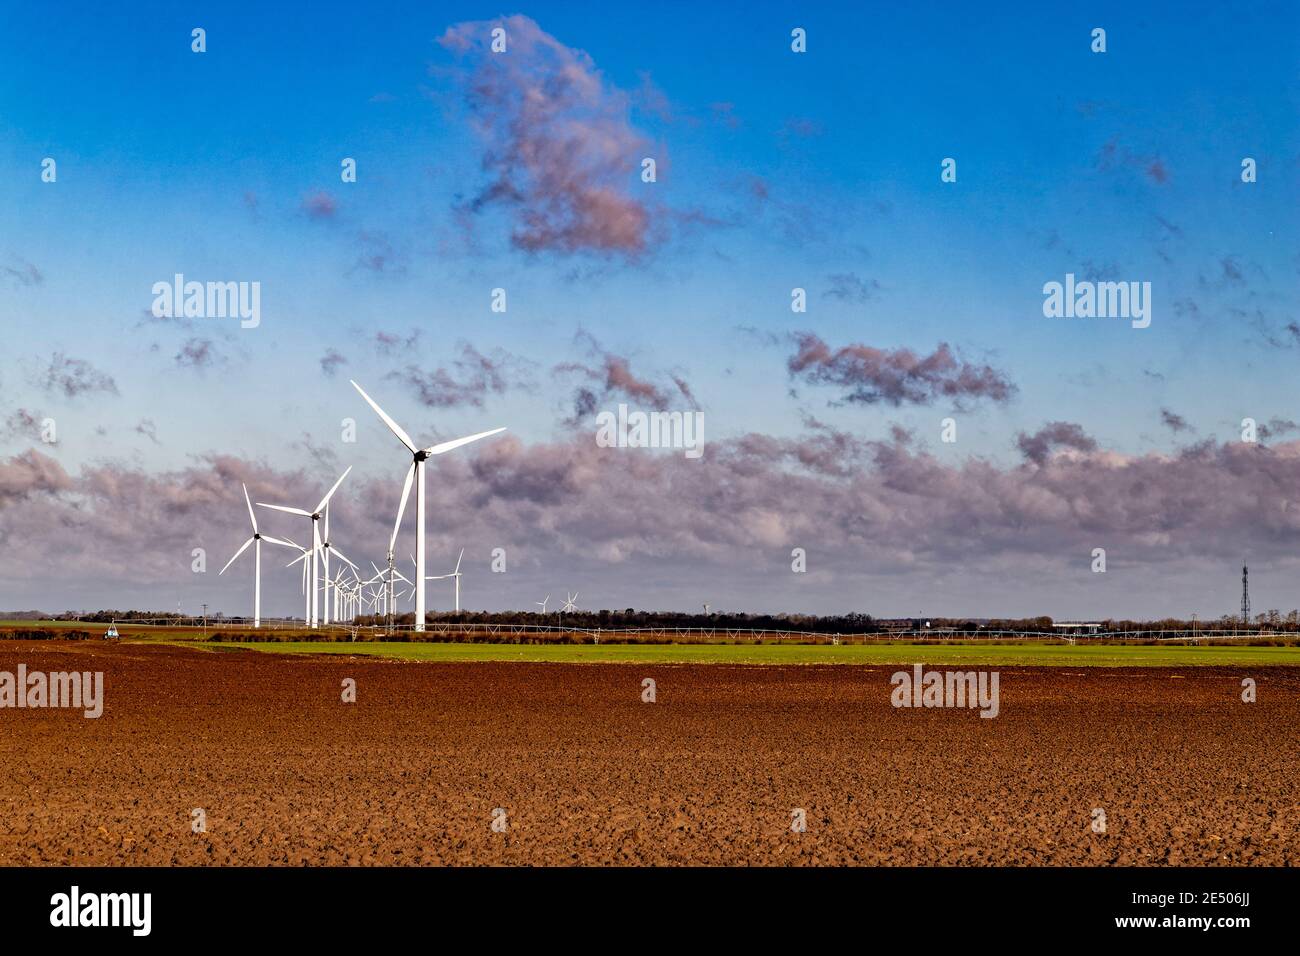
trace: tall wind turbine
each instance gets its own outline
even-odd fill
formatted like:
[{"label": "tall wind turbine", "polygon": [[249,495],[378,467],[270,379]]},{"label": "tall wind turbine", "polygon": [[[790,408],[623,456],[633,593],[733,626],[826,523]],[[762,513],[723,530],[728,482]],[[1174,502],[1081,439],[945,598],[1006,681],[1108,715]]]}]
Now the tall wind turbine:
[{"label": "tall wind turbine", "polygon": [[317,588],[319,566],[318,561],[322,548],[322,543],[319,522],[330,499],[350,472],[352,466],[349,466],[321,500],[317,507],[311,512],[296,508],[258,502],[258,506],[307,517],[312,521],[312,547],[310,552],[311,580],[310,612],[308,626],[315,627],[318,622],[318,603]]},{"label": "tall wind turbine", "polygon": [[421,632],[425,630],[425,539],[426,519],[425,496],[425,461],[430,457],[442,454],[473,442],[503,432],[505,426],[420,449],[407,433],[353,380],[352,385],[390,429],[413,457],[413,462],[407,473],[389,552],[390,569],[392,564],[392,549],[413,481],[416,487],[416,521],[417,525],[415,594],[416,604],[415,630]]},{"label": "tall wind turbine", "polygon": [[260,551],[261,541],[265,540],[272,543],[288,547],[297,547],[287,541],[259,533],[252,505],[245,485],[241,483],[244,493],[252,527],[252,535],[236,552],[218,574],[222,575],[251,544],[255,546],[254,628],[260,628],[260,568],[261,564]]},{"label": "tall wind turbine", "polygon": [[454,578],[455,584],[455,610],[458,614],[460,610],[460,581],[461,573],[459,569],[463,558],[464,549],[462,548],[458,557],[454,571],[450,573],[436,576],[429,576],[426,580],[439,580],[449,578]]}]

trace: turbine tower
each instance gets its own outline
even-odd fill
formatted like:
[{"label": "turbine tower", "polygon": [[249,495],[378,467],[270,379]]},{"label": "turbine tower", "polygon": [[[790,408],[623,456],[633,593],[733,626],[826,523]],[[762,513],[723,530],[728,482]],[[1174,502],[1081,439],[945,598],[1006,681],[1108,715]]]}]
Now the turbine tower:
[{"label": "turbine tower", "polygon": [[[503,432],[505,426],[420,449],[411,437],[354,381],[350,383],[390,429],[412,456],[413,462],[407,472],[394,531],[394,541],[413,482],[416,487],[416,520],[417,526],[415,600],[415,631],[425,631],[425,541],[426,519],[425,496],[425,461],[430,457],[445,453],[467,444]],[[389,562],[392,566],[392,548],[390,543]]]},{"label": "turbine tower", "polygon": [[323,566],[323,597],[322,608],[323,624],[328,626],[331,618],[330,591],[331,586],[330,569],[330,557],[329,508],[327,504],[324,510],[323,521],[322,544],[321,558]]}]

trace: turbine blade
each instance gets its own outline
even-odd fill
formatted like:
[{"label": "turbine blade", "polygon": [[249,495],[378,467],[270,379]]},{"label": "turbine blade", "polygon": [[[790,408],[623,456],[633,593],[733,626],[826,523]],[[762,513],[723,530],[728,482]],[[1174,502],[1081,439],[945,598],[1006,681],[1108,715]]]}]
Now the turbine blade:
[{"label": "turbine blade", "polygon": [[258,502],[258,506],[287,513],[311,517],[311,513],[301,509]]},{"label": "turbine blade", "polygon": [[506,430],[505,426],[431,446],[425,450],[428,455],[438,455],[489,436],[497,434]]},{"label": "turbine blade", "polygon": [[262,535],[262,540],[279,545],[292,548],[297,548],[297,545],[290,541],[277,538],[267,535]]},{"label": "turbine blade", "polygon": [[252,525],[253,532],[257,533],[258,529],[254,511],[247,491],[246,484],[241,483]]},{"label": "turbine blade", "polygon": [[386,413],[380,407],[354,380],[349,380],[352,385],[411,453],[415,454],[418,450],[414,442],[406,432]]},{"label": "turbine blade", "polygon": [[416,470],[416,466],[413,462],[407,472],[395,523],[390,541],[389,552],[393,550],[397,536],[399,532],[405,509],[408,501]]},{"label": "turbine blade", "polygon": [[[340,559],[355,570],[359,570],[356,565],[341,552],[336,545],[331,545],[331,549],[330,549],[334,556]],[[340,575],[342,572],[340,568]]]},{"label": "turbine blade", "polygon": [[254,538],[250,537],[235,553],[225,566],[221,570],[218,575],[223,574],[226,569],[254,542]]},{"label": "turbine blade", "polygon": [[463,558],[464,549],[462,548],[458,557],[455,568],[453,573],[459,573],[459,569]]},{"label": "turbine blade", "polygon": [[324,510],[329,500],[350,472],[353,466],[349,466],[322,499],[317,508],[315,513],[319,513]]}]

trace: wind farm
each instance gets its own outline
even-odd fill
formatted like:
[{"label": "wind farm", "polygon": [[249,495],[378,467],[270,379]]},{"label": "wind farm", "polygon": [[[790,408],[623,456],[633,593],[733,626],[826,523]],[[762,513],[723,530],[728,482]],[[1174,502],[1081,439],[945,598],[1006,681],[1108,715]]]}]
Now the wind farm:
[{"label": "wind farm", "polygon": [[[302,564],[303,624],[309,629],[350,623],[366,612],[387,618],[389,628],[403,598],[414,604],[414,632],[424,632],[427,610],[426,581],[452,580],[453,611],[461,611],[462,548],[450,573],[431,575],[425,574],[426,542],[425,461],[506,431],[500,427],[421,448],[354,380],[350,384],[413,458],[405,474],[383,568],[370,561],[374,576],[364,577],[360,566],[347,557],[331,537],[330,502],[354,466],[349,465],[312,509],[257,501],[258,508],[309,519],[311,548],[305,548],[288,539],[261,534],[246,484],[242,488],[253,532],[218,573],[223,574],[251,545],[255,556],[252,613],[252,628],[262,628],[261,599],[262,594],[261,541],[300,551],[287,567]],[[412,488],[415,492],[414,582],[397,570],[394,556]],[[347,566],[331,573],[331,557]]]}]

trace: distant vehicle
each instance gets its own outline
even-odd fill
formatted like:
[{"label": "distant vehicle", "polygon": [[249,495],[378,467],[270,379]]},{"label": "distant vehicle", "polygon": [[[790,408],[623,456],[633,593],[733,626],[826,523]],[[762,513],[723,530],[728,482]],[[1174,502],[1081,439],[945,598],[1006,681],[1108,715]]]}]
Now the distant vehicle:
[{"label": "distant vehicle", "polygon": [[105,633],[105,640],[120,640],[119,634],[115,626],[111,624]]}]

